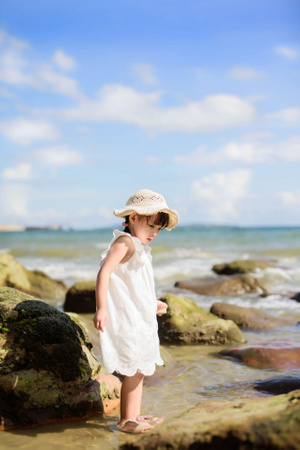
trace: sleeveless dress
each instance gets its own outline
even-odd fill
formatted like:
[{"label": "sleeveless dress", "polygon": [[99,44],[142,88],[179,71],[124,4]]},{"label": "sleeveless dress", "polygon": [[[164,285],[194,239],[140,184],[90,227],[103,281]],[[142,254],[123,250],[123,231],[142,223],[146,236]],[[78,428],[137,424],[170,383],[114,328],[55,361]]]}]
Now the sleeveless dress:
[{"label": "sleeveless dress", "polygon": [[111,275],[108,288],[107,299],[108,320],[104,332],[100,332],[100,339],[103,362],[108,374],[117,371],[123,375],[132,376],[138,371],[147,376],[154,374],[156,364],[160,366],[164,364],[159,351],[158,327],[156,314],[157,306],[152,265],[151,248],[146,244],[142,244],[139,239],[116,229],[113,233],[113,238],[107,249],[101,256],[101,268],[112,245],[118,237],[125,235],[131,238],[135,246],[135,251],[130,260],[123,264],[119,264]]}]

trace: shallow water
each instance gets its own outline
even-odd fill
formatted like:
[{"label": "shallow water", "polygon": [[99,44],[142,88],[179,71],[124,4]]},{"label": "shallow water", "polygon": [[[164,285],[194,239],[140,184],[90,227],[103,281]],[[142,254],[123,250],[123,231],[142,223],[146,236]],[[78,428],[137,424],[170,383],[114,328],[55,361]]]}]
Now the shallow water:
[{"label": "shallow water", "polygon": [[[253,389],[252,384],[253,380],[260,380],[282,375],[284,372],[272,370],[252,368],[218,357],[217,353],[228,346],[166,346],[167,351],[178,361],[178,365],[165,376],[146,379],[143,395],[143,413],[150,413],[164,416],[167,420],[196,404],[201,403],[205,404],[217,401],[225,401],[243,398],[265,397],[266,395]],[[6,449],[15,448],[27,450],[44,449],[58,449],[87,450],[96,448],[107,449],[116,448],[126,437],[115,428],[118,420],[118,410],[115,413],[105,417],[95,417],[84,421],[44,425],[33,428],[12,430],[1,433],[0,449]],[[299,339],[300,328],[287,327],[267,333],[243,332],[249,343],[268,342],[275,339]],[[299,369],[284,371],[285,375],[296,376],[300,375]]]},{"label": "shallow water", "polygon": [[[188,296],[208,311],[214,302],[222,301],[243,306],[253,306],[264,309],[275,315],[295,317],[300,321],[300,304],[279,293],[291,291],[300,292],[300,228],[253,229],[184,227],[176,229],[170,233],[163,232],[152,246],[154,271],[158,296],[173,289],[174,281],[185,278],[212,275],[211,268],[213,264],[240,258],[260,258],[274,261],[277,268],[258,271],[255,275],[269,284],[270,289],[274,294],[265,298],[254,295],[227,298],[203,296],[182,291],[176,293]],[[265,379],[284,374],[278,371],[252,368],[218,357],[217,353],[226,347],[218,346],[167,346],[167,350],[177,362],[176,366],[165,374],[146,380],[143,395],[143,413],[159,414],[168,419],[196,404],[250,397],[261,397],[267,395],[256,391],[251,387],[254,380]],[[0,234],[0,249],[10,252],[29,269],[38,268],[56,278],[62,279],[70,285],[78,280],[95,278],[98,268],[99,257],[111,238],[111,229],[90,231],[54,232],[32,232]],[[126,439],[116,428],[118,411],[107,417],[96,417],[82,421],[47,425],[24,429],[12,430],[0,433],[0,449],[68,449],[81,450],[98,448],[105,449],[116,448],[121,440]],[[299,340],[300,327],[286,327],[266,332],[243,331],[248,343],[268,342],[280,339]],[[299,368],[283,372],[286,376],[300,376]],[[92,315],[84,315],[84,323],[91,324]],[[62,308],[62,301],[54,303],[58,308]],[[99,349],[95,348],[95,353],[99,354]]]}]

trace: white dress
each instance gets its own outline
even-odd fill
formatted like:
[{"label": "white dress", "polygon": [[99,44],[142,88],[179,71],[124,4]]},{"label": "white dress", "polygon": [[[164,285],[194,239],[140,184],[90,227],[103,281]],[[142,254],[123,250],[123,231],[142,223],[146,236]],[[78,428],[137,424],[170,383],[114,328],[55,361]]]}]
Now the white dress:
[{"label": "white dress", "polygon": [[159,349],[158,327],[156,314],[157,306],[152,265],[151,248],[146,244],[142,244],[139,239],[121,231],[115,230],[113,234],[114,236],[107,249],[101,256],[101,268],[112,245],[118,237],[125,235],[131,238],[135,246],[135,251],[130,260],[123,264],[118,265],[110,277],[107,299],[108,320],[104,332],[100,332],[100,338],[103,361],[105,368],[108,373],[118,372],[127,376],[132,376],[138,371],[148,376],[153,374],[155,370],[155,365],[163,365]]}]

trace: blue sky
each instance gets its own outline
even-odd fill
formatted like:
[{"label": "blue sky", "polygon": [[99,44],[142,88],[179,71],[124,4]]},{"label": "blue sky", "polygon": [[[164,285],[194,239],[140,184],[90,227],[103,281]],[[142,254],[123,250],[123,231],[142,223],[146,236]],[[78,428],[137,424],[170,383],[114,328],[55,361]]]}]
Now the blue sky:
[{"label": "blue sky", "polygon": [[170,207],[178,209],[182,224],[275,225],[300,225],[300,82],[300,34],[299,30],[300,8],[298,0],[252,0],[142,1],[50,0],[2,0],[0,8],[0,145],[1,157],[0,180],[0,223],[35,225],[59,224],[81,228],[101,227],[116,223],[112,210],[123,206],[132,193],[144,187],[163,193]]}]

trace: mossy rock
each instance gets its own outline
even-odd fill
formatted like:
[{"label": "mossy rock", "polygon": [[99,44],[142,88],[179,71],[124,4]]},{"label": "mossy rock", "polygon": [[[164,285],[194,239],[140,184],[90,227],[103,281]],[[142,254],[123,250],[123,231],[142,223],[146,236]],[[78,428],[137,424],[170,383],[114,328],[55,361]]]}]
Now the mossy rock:
[{"label": "mossy rock", "polygon": [[229,343],[241,343],[245,342],[245,338],[239,328],[230,320],[225,320],[221,319],[200,307],[190,299],[172,294],[167,294],[159,299],[168,304],[167,313],[158,317],[159,333],[160,341],[163,343],[186,344],[212,344],[221,345]]},{"label": "mossy rock", "polygon": [[[81,417],[110,411],[111,405],[115,408],[119,403],[119,399],[113,394],[114,390],[120,388],[119,380],[115,377],[102,374],[102,366],[96,359],[92,351],[92,344],[85,330],[77,318],[73,318],[40,300],[12,288],[0,287],[0,429],[32,423],[41,423],[75,417]],[[109,388],[109,395],[104,404],[101,389],[101,383],[107,380]]]},{"label": "mossy rock", "polygon": [[63,299],[68,286],[63,281],[55,280],[50,277],[40,270],[36,270],[30,271],[25,268],[9,254],[0,254],[0,287],[11,287],[41,299]]},{"label": "mossy rock", "polygon": [[264,260],[255,260],[253,259],[243,260],[239,259],[241,260],[236,260],[229,263],[222,263],[214,265],[212,269],[215,273],[222,275],[231,275],[241,273],[247,273],[254,272],[258,269],[274,268],[275,266],[269,262]]},{"label": "mossy rock", "polygon": [[96,284],[95,280],[91,281],[81,281],[74,284],[68,291],[66,295],[64,306],[64,311],[68,312],[83,313],[94,313],[96,309],[95,290]]},{"label": "mossy rock", "polygon": [[92,348],[92,344],[82,326],[66,314],[49,305],[26,294],[11,288],[0,288],[0,329],[2,337],[2,344],[0,355],[0,371],[1,375],[17,370],[32,368],[38,370],[46,370],[52,373],[64,382],[72,381],[75,385],[84,383],[92,376],[98,373],[99,365],[96,360],[89,361],[89,353]]},{"label": "mossy rock", "polygon": [[228,402],[224,400],[207,404],[202,403],[165,422],[158,427],[142,436],[124,438],[123,443],[119,448],[124,449],[146,450],[157,449],[164,450],[171,449],[175,450],[200,449],[210,450],[239,449],[251,450],[258,449],[280,449],[299,450],[300,446],[300,389],[289,393],[270,398],[248,399],[240,399]]}]

